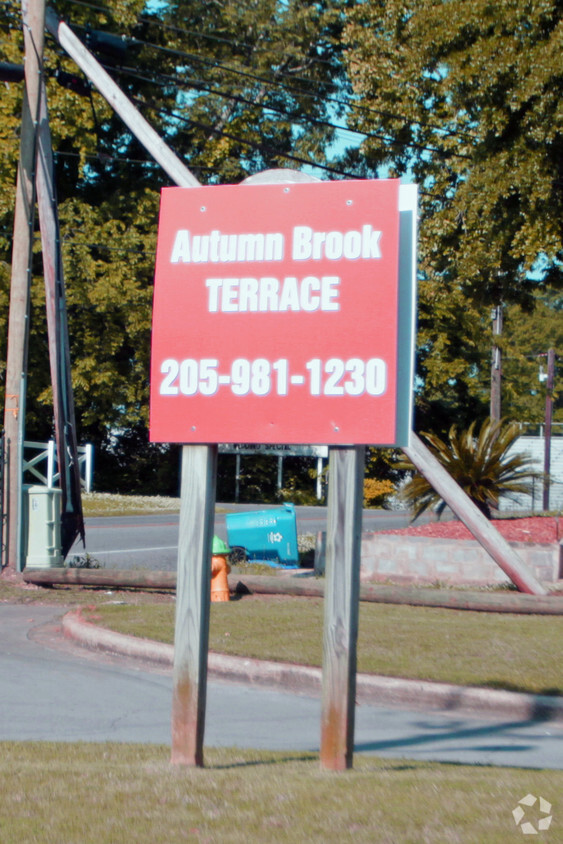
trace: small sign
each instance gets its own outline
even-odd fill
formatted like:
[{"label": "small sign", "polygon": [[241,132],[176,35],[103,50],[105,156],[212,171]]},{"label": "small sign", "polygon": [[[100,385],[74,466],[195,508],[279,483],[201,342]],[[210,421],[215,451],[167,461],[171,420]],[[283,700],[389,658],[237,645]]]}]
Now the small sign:
[{"label": "small sign", "polygon": [[265,444],[253,443],[229,444],[223,443],[219,443],[218,449],[219,453],[228,454],[253,455],[263,455],[285,457],[291,457],[295,456],[306,457],[328,458],[328,446],[316,445]]},{"label": "small sign", "polygon": [[[400,302],[406,298],[399,285],[399,180],[374,180],[307,183],[167,188],[162,191],[155,278],[152,347],[150,429],[153,442],[214,443],[222,442],[407,445],[412,385],[412,307],[407,318],[410,326],[400,325]],[[406,273],[406,297],[412,299],[412,273]]]}]

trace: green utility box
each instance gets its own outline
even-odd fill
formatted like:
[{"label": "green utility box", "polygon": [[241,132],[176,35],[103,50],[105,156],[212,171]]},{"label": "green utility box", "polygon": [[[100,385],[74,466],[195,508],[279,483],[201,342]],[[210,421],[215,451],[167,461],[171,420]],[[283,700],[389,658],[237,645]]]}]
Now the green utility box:
[{"label": "green utility box", "polygon": [[50,487],[40,486],[30,486],[27,490],[27,545],[26,568],[51,568],[64,566],[64,559],[61,552],[61,536],[60,531],[61,513],[60,515],[62,490]]}]

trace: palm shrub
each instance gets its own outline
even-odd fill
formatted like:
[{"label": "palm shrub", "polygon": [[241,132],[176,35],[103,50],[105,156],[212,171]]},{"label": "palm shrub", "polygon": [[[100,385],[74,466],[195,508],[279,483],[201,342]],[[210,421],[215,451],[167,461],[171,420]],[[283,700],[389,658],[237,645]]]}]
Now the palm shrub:
[{"label": "palm shrub", "polygon": [[[487,518],[491,519],[491,511],[497,508],[501,494],[514,497],[517,493],[531,493],[531,480],[539,474],[531,470],[532,458],[522,453],[508,453],[520,433],[519,423],[488,419],[482,424],[478,436],[475,432],[476,422],[472,423],[468,429],[458,433],[455,424],[450,429],[447,443],[435,434],[421,433],[434,455]],[[414,471],[414,475],[404,486],[401,496],[412,509],[415,518],[428,508],[436,505],[436,511],[439,517],[447,504],[410,462],[402,464],[402,468]]]}]

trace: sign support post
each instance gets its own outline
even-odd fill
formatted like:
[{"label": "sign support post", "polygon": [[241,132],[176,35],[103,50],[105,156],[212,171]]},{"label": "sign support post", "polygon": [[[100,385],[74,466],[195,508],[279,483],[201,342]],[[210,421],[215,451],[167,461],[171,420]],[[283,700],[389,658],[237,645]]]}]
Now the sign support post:
[{"label": "sign support post", "polygon": [[365,461],[365,446],[330,448],[325,582],[320,763],[323,769],[339,771],[353,767],[356,677],[356,650],[358,630],[363,484]]},{"label": "sign support post", "polygon": [[178,561],[172,709],[172,740],[171,763],[202,768],[206,699],[208,643],[209,633],[211,558],[214,521],[214,510],[216,479],[217,446],[191,445],[182,448],[181,506]]}]

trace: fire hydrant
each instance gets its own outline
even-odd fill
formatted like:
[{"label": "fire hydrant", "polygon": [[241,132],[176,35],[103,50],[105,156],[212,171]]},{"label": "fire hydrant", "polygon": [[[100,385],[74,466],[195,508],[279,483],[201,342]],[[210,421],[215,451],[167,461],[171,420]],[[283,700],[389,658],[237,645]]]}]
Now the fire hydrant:
[{"label": "fire hydrant", "polygon": [[232,570],[227,558],[230,549],[220,537],[214,536],[212,547],[211,570],[211,602],[224,602],[230,599],[227,574]]}]

